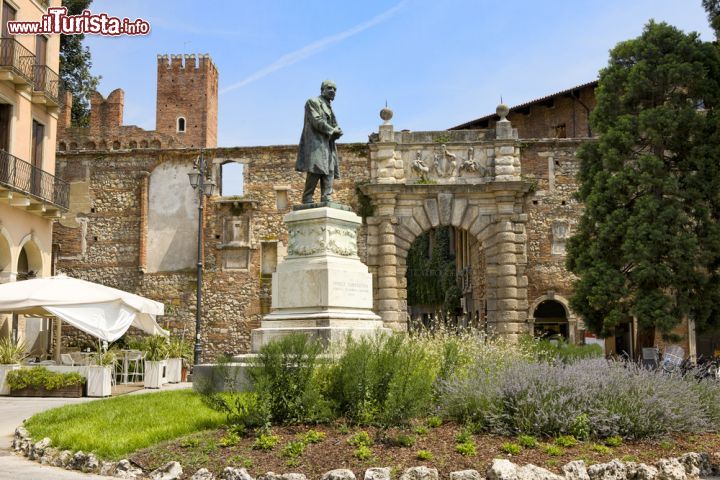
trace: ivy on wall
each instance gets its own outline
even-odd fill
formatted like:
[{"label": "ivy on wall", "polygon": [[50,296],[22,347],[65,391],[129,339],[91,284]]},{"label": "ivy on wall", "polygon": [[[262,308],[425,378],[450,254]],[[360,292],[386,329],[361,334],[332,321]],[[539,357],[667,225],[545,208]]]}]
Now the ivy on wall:
[{"label": "ivy on wall", "polygon": [[[443,315],[448,312],[453,312],[460,308],[461,291],[457,284],[455,258],[450,252],[451,227],[441,227],[424,233],[414,241],[408,253],[407,288],[409,305],[434,305]],[[432,242],[432,251],[429,250]]]}]

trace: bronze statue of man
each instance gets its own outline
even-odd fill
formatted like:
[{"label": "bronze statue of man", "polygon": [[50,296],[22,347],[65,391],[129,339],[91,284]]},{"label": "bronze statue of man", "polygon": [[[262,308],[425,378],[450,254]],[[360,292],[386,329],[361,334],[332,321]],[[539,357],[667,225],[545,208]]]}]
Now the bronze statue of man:
[{"label": "bronze statue of man", "polygon": [[321,85],[321,96],[311,98],[306,102],[305,107],[304,125],[295,168],[296,171],[307,172],[305,186],[302,198],[304,204],[313,203],[313,196],[318,180],[321,185],[321,202],[331,202],[333,179],[339,178],[338,159],[335,142],[343,133],[338,124],[330,104],[335,99],[336,89],[335,83],[329,80],[324,80]]}]

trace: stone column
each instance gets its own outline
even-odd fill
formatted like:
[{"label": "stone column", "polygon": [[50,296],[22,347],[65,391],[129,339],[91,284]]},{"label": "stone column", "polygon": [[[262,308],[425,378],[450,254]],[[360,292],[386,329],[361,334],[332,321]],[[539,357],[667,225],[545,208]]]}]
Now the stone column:
[{"label": "stone column", "polygon": [[520,334],[529,332],[529,325],[527,321],[527,277],[524,272],[527,261],[525,250],[526,240],[524,214],[513,217],[506,217],[495,222],[488,227],[489,231],[486,241],[486,272],[487,318],[489,331],[517,341]]},{"label": "stone column", "polygon": [[147,269],[147,246],[148,224],[148,213],[149,179],[149,172],[141,172],[140,177],[141,181],[140,190],[139,207],[140,211],[139,240],[139,245],[138,249],[139,253],[138,269],[144,273]]}]

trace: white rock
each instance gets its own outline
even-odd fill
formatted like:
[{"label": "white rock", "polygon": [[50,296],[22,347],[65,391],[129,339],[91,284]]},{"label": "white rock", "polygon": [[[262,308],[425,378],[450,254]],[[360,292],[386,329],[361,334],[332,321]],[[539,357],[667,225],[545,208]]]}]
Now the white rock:
[{"label": "white rock", "polygon": [[364,476],[364,480],[391,480],[391,467],[376,467],[374,468],[370,468],[366,470]]},{"label": "white rock", "polygon": [[266,472],[266,473],[259,476],[257,480],[282,480],[282,475],[278,474],[276,474],[273,472]]},{"label": "white rock", "polygon": [[653,480],[658,476],[658,471],[655,467],[642,463],[641,463],[636,466],[635,471],[635,480]]},{"label": "white rock", "polygon": [[93,472],[97,470],[100,466],[99,462],[95,455],[91,453],[86,456],[85,462],[82,466],[82,471],[87,472]]},{"label": "white rock", "polygon": [[135,479],[143,474],[142,470],[134,466],[127,459],[123,459],[118,462],[114,476],[117,478],[130,479]]},{"label": "white rock", "polygon": [[680,463],[685,467],[687,478],[696,478],[702,476],[708,476],[712,475],[713,471],[709,455],[706,453],[696,453],[692,452],[681,456],[679,459]]},{"label": "white rock", "polygon": [[517,472],[518,466],[506,459],[494,459],[492,463],[488,468],[486,472],[486,476],[488,480],[517,480],[518,478]]},{"label": "white rock", "polygon": [[476,470],[468,470],[456,471],[450,473],[450,480],[482,480],[480,473]]},{"label": "white rock", "polygon": [[672,458],[668,459],[662,459],[656,462],[656,466],[658,470],[658,474],[656,478],[659,480],[687,480],[687,476],[684,467],[677,458]]},{"label": "white rock", "polygon": [[105,461],[101,463],[99,474],[103,476],[112,476],[114,475],[117,464],[114,462],[109,462]]},{"label": "white rock", "polygon": [[543,468],[531,464],[527,464],[527,465],[517,468],[517,476],[518,480],[562,480],[563,477],[560,476]]},{"label": "white rock", "polygon": [[46,437],[32,445],[30,452],[29,457],[32,460],[38,459],[42,457],[46,449],[51,446],[51,442],[50,438]]},{"label": "white rock", "polygon": [[64,450],[58,456],[53,463],[54,466],[59,467],[65,467],[71,462],[73,457],[72,453],[68,450]]},{"label": "white rock", "polygon": [[347,469],[335,469],[325,473],[321,478],[321,480],[356,480],[355,474],[351,470]]},{"label": "white rock", "polygon": [[570,462],[562,467],[562,470],[565,476],[566,480],[590,480],[584,460],[579,460]]},{"label": "white rock", "polygon": [[587,471],[591,480],[626,480],[626,468],[624,464],[616,459],[608,463],[598,464],[590,466]]},{"label": "white rock", "polygon": [[214,480],[215,478],[213,474],[208,470],[206,468],[202,468],[198,470],[193,475],[190,480]]},{"label": "white rock", "polygon": [[237,469],[239,468],[226,467],[220,477],[224,480],[255,480],[248,474],[247,470],[243,468]]},{"label": "white rock", "polygon": [[429,468],[424,466],[420,466],[416,467],[407,468],[401,476],[399,480],[438,480],[438,473],[437,469],[433,468]]},{"label": "white rock", "polygon": [[175,480],[179,479],[183,472],[181,465],[177,461],[172,461],[157,469],[150,473],[150,480]]},{"label": "white rock", "polygon": [[280,475],[280,478],[284,480],[307,480],[306,476],[304,474],[294,473],[288,473]]},{"label": "white rock", "polygon": [[59,453],[57,449],[50,447],[45,449],[43,454],[39,460],[40,463],[44,465],[53,465]]},{"label": "white rock", "polygon": [[66,469],[81,470],[86,463],[87,459],[87,455],[81,451],[77,451],[72,457],[71,461],[66,465]]}]

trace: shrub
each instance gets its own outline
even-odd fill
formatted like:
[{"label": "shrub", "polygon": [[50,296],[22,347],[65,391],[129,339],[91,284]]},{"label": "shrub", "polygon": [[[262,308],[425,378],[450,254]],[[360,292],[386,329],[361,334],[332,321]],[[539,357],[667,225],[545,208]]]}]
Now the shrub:
[{"label": "shrub", "polygon": [[347,441],[348,444],[354,446],[372,446],[373,442],[369,434],[365,431],[360,431],[351,436]]},{"label": "shrub", "polygon": [[609,447],[618,447],[622,445],[623,441],[622,437],[615,435],[617,436],[612,436],[605,439],[604,443]]},{"label": "shrub", "polygon": [[203,402],[208,406],[214,410],[225,414],[227,423],[237,434],[244,435],[247,428],[253,428],[262,427],[270,423],[270,414],[267,403],[261,402],[257,393],[253,392],[244,392],[240,393],[234,392],[210,393],[202,393]]},{"label": "shrub", "polygon": [[472,441],[472,435],[470,431],[468,429],[464,428],[456,435],[455,439],[456,443],[466,443]]},{"label": "shrub", "polygon": [[519,435],[517,441],[518,444],[525,448],[535,448],[537,445],[537,440],[535,437],[527,435]]},{"label": "shrub", "polygon": [[167,345],[167,352],[168,358],[180,358],[184,360],[188,363],[192,361],[193,357],[193,353],[192,346],[188,341],[183,338],[179,337],[171,337]]},{"label": "shrub", "polygon": [[224,447],[230,447],[238,445],[240,442],[240,437],[236,432],[228,431],[221,439],[218,443],[219,446]]},{"label": "shrub", "polygon": [[416,452],[416,459],[424,461],[429,461],[433,459],[433,456],[431,452],[426,450],[420,450]]},{"label": "shrub", "polygon": [[436,369],[428,367],[431,363],[428,354],[424,351],[413,347],[412,342],[404,335],[378,335],[373,338],[354,339],[350,336],[346,339],[343,352],[329,374],[328,396],[334,403],[337,413],[361,424],[370,424],[393,425],[407,422],[410,419],[425,413],[431,405]]},{"label": "shrub", "polygon": [[144,339],[142,345],[142,349],[145,353],[145,361],[161,361],[168,358],[168,342],[166,338],[159,335],[151,335]]},{"label": "shrub", "polygon": [[518,455],[521,451],[521,446],[515,443],[506,442],[502,444],[501,449],[504,453],[512,455]]},{"label": "shrub", "polygon": [[564,453],[564,449],[558,446],[554,445],[546,445],[543,449],[545,453],[551,456],[562,456]]},{"label": "shrub", "polygon": [[464,456],[472,456],[476,455],[476,446],[474,442],[470,441],[466,442],[457,444],[455,448],[456,452]]},{"label": "shrub", "polygon": [[552,362],[557,361],[565,363],[571,363],[581,359],[594,358],[601,358],[604,354],[602,347],[596,344],[584,345],[578,345],[570,344],[562,339],[555,339],[551,340],[545,339],[534,339],[525,337],[523,341],[535,355],[537,359],[543,362]]},{"label": "shrub", "polygon": [[43,388],[46,390],[54,390],[70,386],[85,384],[85,378],[76,372],[66,373],[60,373],[52,372],[43,367],[34,367],[32,368],[24,368],[7,372],[6,380],[11,390],[18,390],[26,388]]},{"label": "shrub", "polygon": [[608,447],[604,445],[598,444],[594,444],[590,447],[592,451],[600,454],[609,454],[612,450]]},{"label": "shrub", "polygon": [[261,348],[259,354],[249,372],[259,399],[266,407],[272,421],[278,423],[295,423],[321,421],[330,418],[327,405],[313,382],[317,358],[323,348],[319,342],[303,334],[293,334],[267,344]]},{"label": "shrub", "polygon": [[293,459],[302,455],[306,446],[304,442],[299,440],[291,441],[287,443],[280,454],[284,457]]},{"label": "shrub", "polygon": [[271,450],[276,446],[279,441],[279,437],[275,435],[261,433],[256,439],[252,446],[253,449],[258,450],[262,450],[267,451]]},{"label": "shrub", "polygon": [[420,425],[417,426],[413,428],[414,432],[418,435],[424,436],[425,435],[428,433],[428,427]]},{"label": "shrub", "polygon": [[307,444],[321,443],[325,439],[326,435],[324,432],[320,432],[315,430],[309,430],[302,436],[302,440]]},{"label": "shrub", "polygon": [[416,442],[415,436],[404,434],[400,434],[392,438],[390,443],[393,445],[406,448],[414,446]]},{"label": "shrub", "polygon": [[26,357],[26,345],[23,341],[15,342],[8,338],[0,339],[0,364],[18,364]]},{"label": "shrub", "polygon": [[523,434],[555,436],[577,433],[585,438],[594,436],[602,438],[615,435],[632,438],[655,437],[672,432],[688,433],[720,429],[720,384],[707,382],[700,385],[693,381],[605,361],[601,359],[587,359],[568,364],[529,363],[521,359],[500,367],[479,365],[474,374],[441,384],[440,401],[444,414],[460,422],[472,421],[484,430],[504,434]]},{"label": "shrub", "polygon": [[577,440],[572,436],[560,436],[555,439],[555,444],[561,447],[572,447],[576,445],[577,444]]},{"label": "shrub", "polygon": [[432,428],[436,428],[442,425],[442,423],[443,423],[441,418],[437,416],[430,416],[432,417],[428,417],[426,422],[428,427]]},{"label": "shrub", "polygon": [[373,455],[372,451],[368,446],[364,445],[360,445],[354,452],[355,457],[359,459],[360,460],[367,460],[373,457]]}]

